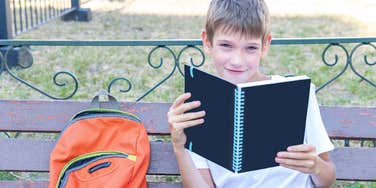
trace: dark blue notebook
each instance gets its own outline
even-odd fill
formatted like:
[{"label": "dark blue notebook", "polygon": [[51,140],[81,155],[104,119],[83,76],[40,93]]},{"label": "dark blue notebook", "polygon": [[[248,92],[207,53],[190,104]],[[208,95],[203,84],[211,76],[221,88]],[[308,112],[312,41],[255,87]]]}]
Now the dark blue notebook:
[{"label": "dark blue notebook", "polygon": [[294,145],[303,144],[310,87],[310,79],[306,76],[295,76],[277,80],[270,80],[240,84],[233,84],[222,79],[204,72],[192,67],[185,65],[185,92],[191,92],[192,96],[188,101],[201,100],[201,106],[193,111],[206,110],[205,124],[185,129],[187,137],[186,148],[231,171],[238,173],[261,169],[276,166],[275,159],[277,152],[286,150],[288,146]]}]

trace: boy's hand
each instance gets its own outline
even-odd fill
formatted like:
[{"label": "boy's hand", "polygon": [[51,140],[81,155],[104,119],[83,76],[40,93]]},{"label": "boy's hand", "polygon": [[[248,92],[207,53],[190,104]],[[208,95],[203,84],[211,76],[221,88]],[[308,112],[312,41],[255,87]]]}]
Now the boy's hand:
[{"label": "boy's hand", "polygon": [[201,105],[200,101],[194,101],[187,103],[184,102],[191,97],[191,93],[185,93],[178,97],[171,106],[167,114],[169,126],[171,134],[171,139],[175,150],[176,149],[183,149],[186,142],[186,136],[184,133],[184,128],[195,126],[203,123],[204,121],[203,117],[205,116],[205,111],[194,112],[186,113],[184,112],[191,110],[200,106]]},{"label": "boy's hand", "polygon": [[275,161],[280,164],[280,166],[300,171],[301,172],[309,174],[313,174],[318,175],[319,173],[319,169],[318,165],[320,158],[316,153],[316,149],[314,145],[304,144],[300,145],[297,145],[288,147],[286,151],[278,152]]}]

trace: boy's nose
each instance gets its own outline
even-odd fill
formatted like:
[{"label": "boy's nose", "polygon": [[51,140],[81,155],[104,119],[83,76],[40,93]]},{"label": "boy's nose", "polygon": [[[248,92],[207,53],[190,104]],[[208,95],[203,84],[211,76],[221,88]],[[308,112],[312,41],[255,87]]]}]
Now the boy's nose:
[{"label": "boy's nose", "polygon": [[243,56],[244,55],[240,52],[236,53],[234,53],[231,61],[231,65],[235,67],[237,67],[241,66],[243,61],[244,61]]}]

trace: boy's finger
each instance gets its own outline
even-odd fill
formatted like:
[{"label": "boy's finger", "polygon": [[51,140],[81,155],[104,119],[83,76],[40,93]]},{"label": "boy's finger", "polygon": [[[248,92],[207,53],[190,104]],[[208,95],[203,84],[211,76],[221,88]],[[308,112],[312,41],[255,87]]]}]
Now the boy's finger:
[{"label": "boy's finger", "polygon": [[297,152],[308,152],[315,151],[315,146],[313,145],[306,144],[303,144],[299,145],[289,146],[287,149],[287,151],[294,152],[294,151]]},{"label": "boy's finger", "polygon": [[184,101],[188,99],[188,97],[189,99],[191,95],[188,91],[188,93],[185,93],[181,95],[175,100],[171,106],[171,108],[175,108],[183,103],[184,103]]},{"label": "boy's finger", "polygon": [[186,113],[172,117],[171,121],[174,122],[178,123],[179,122],[183,122],[196,119],[201,118],[205,116],[205,111],[198,111],[200,112],[196,112]]},{"label": "boy's finger", "polygon": [[204,119],[203,118],[199,119],[198,119],[184,122],[180,123],[173,124],[175,125],[173,126],[176,131],[180,131],[185,129],[186,128],[199,125],[204,123]]},{"label": "boy's finger", "polygon": [[275,161],[280,164],[283,165],[287,165],[291,166],[300,167],[308,168],[314,165],[314,161],[310,160],[298,160],[292,159],[280,158],[276,157],[278,158],[275,158]]},{"label": "boy's finger", "polygon": [[187,111],[191,110],[200,106],[201,104],[201,102],[199,101],[194,101],[186,103],[185,103],[176,108],[175,114],[182,114],[186,112]]},{"label": "boy's finger", "polygon": [[299,160],[310,159],[314,158],[312,156],[306,153],[298,152],[278,152],[277,155],[277,157],[284,158],[296,159]]}]

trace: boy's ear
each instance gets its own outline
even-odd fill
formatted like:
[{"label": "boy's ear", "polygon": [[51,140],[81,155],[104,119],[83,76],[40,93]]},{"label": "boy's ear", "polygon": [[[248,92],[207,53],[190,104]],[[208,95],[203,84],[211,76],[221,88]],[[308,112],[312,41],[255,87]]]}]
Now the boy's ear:
[{"label": "boy's ear", "polygon": [[205,30],[204,29],[201,33],[201,37],[205,53],[210,55],[211,53],[212,45],[207,36],[207,34]]},{"label": "boy's ear", "polygon": [[262,48],[262,52],[261,57],[264,58],[266,57],[271,44],[272,37],[271,34],[268,34]]}]

